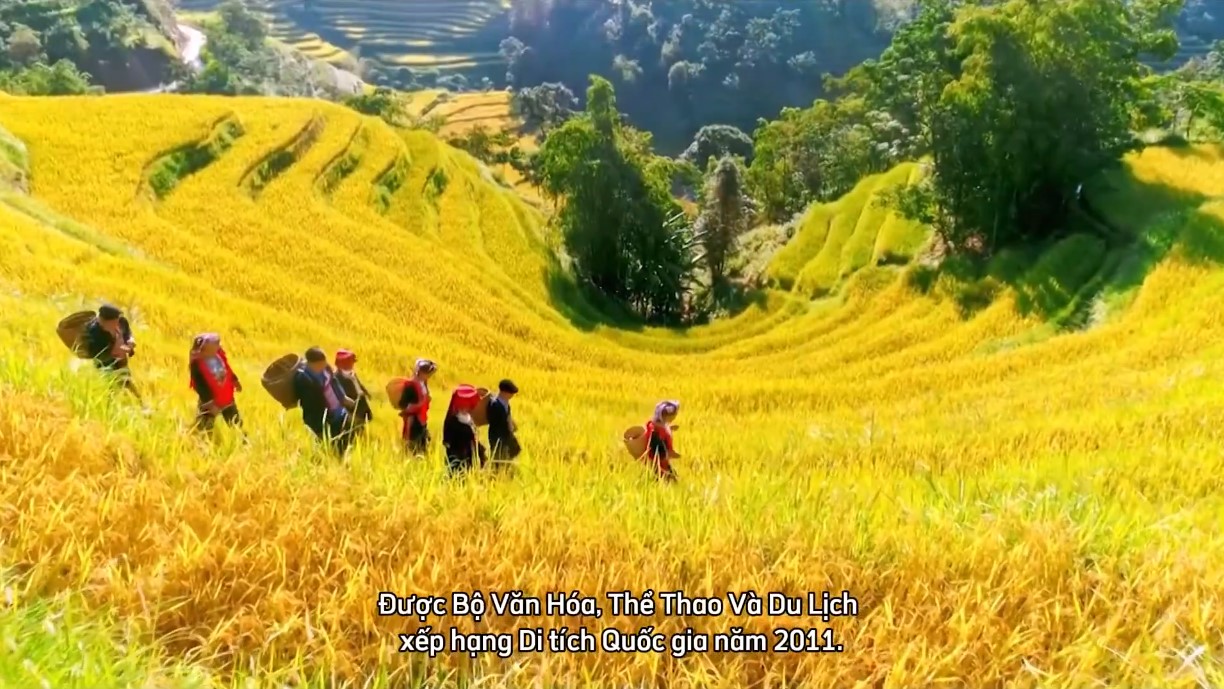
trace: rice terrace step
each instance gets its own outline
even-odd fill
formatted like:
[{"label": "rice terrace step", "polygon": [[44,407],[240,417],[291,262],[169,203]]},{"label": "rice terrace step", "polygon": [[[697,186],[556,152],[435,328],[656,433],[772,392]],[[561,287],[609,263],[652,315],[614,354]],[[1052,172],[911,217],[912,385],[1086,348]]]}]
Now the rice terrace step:
[{"label": "rice terrace step", "polygon": [[[478,78],[498,71],[498,49],[509,8],[507,0],[274,0],[253,0],[251,5],[268,23],[272,37],[311,56],[339,64],[357,53],[363,59],[389,67],[426,68]],[[178,0],[179,10],[195,12],[214,11],[223,0]]]}]

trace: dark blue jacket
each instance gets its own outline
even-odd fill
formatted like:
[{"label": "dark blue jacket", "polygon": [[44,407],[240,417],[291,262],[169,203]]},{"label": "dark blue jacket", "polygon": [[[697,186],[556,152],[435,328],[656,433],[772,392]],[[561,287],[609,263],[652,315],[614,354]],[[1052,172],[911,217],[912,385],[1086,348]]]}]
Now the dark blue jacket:
[{"label": "dark blue jacket", "polygon": [[512,429],[510,403],[495,396],[489,401],[487,418],[488,422],[488,436],[490,445],[499,459],[507,458],[512,459],[522,452],[519,443]]},{"label": "dark blue jacket", "polygon": [[[102,326],[99,320],[95,317],[87,326],[84,332],[84,343],[87,354],[99,368],[110,370],[127,367],[127,359],[116,359],[112,353],[112,348],[116,344],[114,336]],[[121,316],[119,320],[119,329],[124,342],[130,342],[132,335],[130,326],[126,318]]]},{"label": "dark blue jacket", "polygon": [[[335,411],[329,411],[323,387],[323,375],[314,373],[304,366],[297,368],[294,379],[294,386],[302,411],[303,421],[316,435],[323,436],[325,425],[329,427],[333,435],[337,434],[347,416],[347,410],[342,407]],[[334,372],[329,366],[328,370],[331,374],[331,387],[338,401],[343,402],[346,395]]]}]

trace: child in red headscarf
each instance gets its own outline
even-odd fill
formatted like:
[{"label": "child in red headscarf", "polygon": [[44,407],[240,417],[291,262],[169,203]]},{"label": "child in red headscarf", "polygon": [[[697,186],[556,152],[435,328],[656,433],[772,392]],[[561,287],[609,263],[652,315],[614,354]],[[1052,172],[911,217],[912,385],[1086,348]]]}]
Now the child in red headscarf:
[{"label": "child in red headscarf", "polygon": [[656,406],[652,419],[646,423],[646,432],[648,440],[648,449],[642,460],[654,469],[657,479],[670,482],[677,480],[670,461],[680,456],[674,449],[672,432],[679,427],[674,422],[679,412],[679,402],[672,400],[659,402]]},{"label": "child in red headscarf", "polygon": [[460,475],[473,468],[475,458],[479,458],[480,466],[484,467],[487,461],[487,451],[484,445],[479,443],[476,427],[471,415],[480,401],[479,392],[471,385],[461,385],[453,393],[443,427],[443,442],[446,452],[448,472],[451,476]]},{"label": "child in red headscarf", "polygon": [[221,416],[230,426],[241,427],[242,422],[236,403],[236,393],[242,391],[242,385],[229,363],[226,355],[220,344],[220,336],[215,333],[205,333],[194,338],[189,358],[189,370],[191,385],[199,397],[198,412],[194,427],[195,431],[210,431],[214,428],[216,416]]}]

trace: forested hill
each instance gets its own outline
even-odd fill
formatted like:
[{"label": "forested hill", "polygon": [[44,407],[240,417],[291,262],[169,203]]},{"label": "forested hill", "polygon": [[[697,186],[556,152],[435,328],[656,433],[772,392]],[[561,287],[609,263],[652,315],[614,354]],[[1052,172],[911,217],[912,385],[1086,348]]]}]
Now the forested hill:
[{"label": "forested hill", "polygon": [[875,57],[887,46],[892,29],[907,16],[911,0],[846,0],[729,2],[717,0],[669,0],[665,2],[593,2],[589,0],[520,0],[513,5],[509,39],[501,44],[511,85],[517,88],[558,81],[580,94],[592,72],[608,77],[616,86],[620,107],[637,126],[653,132],[660,149],[670,152],[685,146],[699,127],[709,123],[730,124],[750,132],[759,117],[775,117],[784,106],[808,106],[821,92],[822,74],[843,72],[864,60]]},{"label": "forested hill", "polygon": [[[672,155],[685,147],[703,124],[731,124],[751,134],[759,118],[774,119],[785,106],[805,107],[824,94],[824,75],[840,75],[865,60],[877,57],[888,46],[895,29],[915,15],[916,0],[754,0],[746,3],[723,0],[612,1],[578,0],[513,0],[509,39],[502,42],[501,53],[509,66],[506,78],[515,89],[556,81],[581,95],[591,73],[603,75],[615,85],[620,108],[636,126],[653,132],[657,149]],[[1224,0],[1185,0],[1175,24],[1181,47],[1171,60],[1149,62],[1156,70],[1169,70],[1206,55],[1217,40],[1224,37]]]},{"label": "forested hill", "polygon": [[[898,27],[915,15],[915,0],[479,0],[244,0],[268,24],[271,37],[308,55],[360,73],[370,83],[406,90],[442,88],[454,91],[563,84],[572,94],[583,94],[590,74],[602,75],[615,86],[621,109],[635,126],[652,132],[657,150],[673,155],[686,147],[702,125],[729,124],[752,133],[759,118],[774,119],[784,106],[806,107],[824,94],[823,76],[842,74],[862,61],[879,56]],[[1204,54],[1224,32],[1224,0],[1184,0],[1177,27],[1183,48],[1173,60],[1152,66],[1169,70]],[[223,0],[177,0],[180,10],[217,10]]]},{"label": "forested hill", "polygon": [[148,89],[169,80],[184,39],[177,27],[172,8],[166,0],[40,0],[36,2],[0,0],[0,90],[18,93],[48,93],[77,92],[90,83],[115,91]]}]

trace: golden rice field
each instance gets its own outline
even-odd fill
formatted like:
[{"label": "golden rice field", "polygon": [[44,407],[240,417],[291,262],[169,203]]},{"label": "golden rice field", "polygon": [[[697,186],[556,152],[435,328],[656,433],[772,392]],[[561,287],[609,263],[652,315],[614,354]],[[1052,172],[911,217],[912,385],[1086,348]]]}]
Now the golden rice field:
[{"label": "golden rice field", "polygon": [[[116,95],[108,98],[0,99],[0,125],[27,144],[32,197],[6,192],[0,210],[0,560],[7,568],[0,611],[0,686],[487,687],[1209,687],[1224,683],[1224,478],[1224,274],[1207,257],[1220,255],[1224,160],[1219,149],[1151,149],[1088,189],[1104,214],[1143,238],[1174,245],[1164,254],[1107,247],[1087,234],[1072,235],[1038,260],[967,287],[945,276],[927,285],[912,257],[923,235],[867,202],[881,186],[914,178],[913,166],[867,180],[847,199],[813,209],[769,273],[792,286],[732,319],[684,332],[603,326],[591,307],[551,282],[547,223],[512,192],[488,183],[475,162],[423,132],[397,133],[374,119],[317,101]],[[529,654],[514,657],[398,654],[396,634],[422,626],[416,619],[376,616],[376,593],[435,595],[472,591],[685,591],[688,595],[849,590],[860,604],[856,618],[643,616],[431,618],[427,625],[493,633],[528,627],[717,632],[831,627],[843,653]],[[514,479],[445,480],[439,451],[420,463],[398,453],[398,420],[384,401],[376,405],[373,435],[342,464],[318,455],[296,412],[282,412],[256,382],[270,360],[312,345],[355,348],[364,380],[376,390],[422,355],[441,363],[435,391],[512,377],[522,390],[514,406],[526,450]],[[52,331],[59,316],[106,298],[128,309],[140,347],[133,365],[155,413],[107,395],[90,369],[74,365]],[[194,404],[184,366],[191,336],[217,330],[247,387],[239,399],[252,439],[246,447],[224,432],[213,445],[188,435]],[[665,397],[682,401],[677,485],[657,486],[619,445],[619,435]],[[165,155],[194,142],[220,152],[192,174],[167,177]],[[1075,296],[1090,296],[1088,327],[1055,333],[1040,306],[1078,308]],[[990,297],[967,311],[966,293]]]},{"label": "golden rice field", "polygon": [[[510,93],[505,91],[473,92],[455,93],[440,89],[406,92],[406,110],[416,117],[434,117],[441,121],[441,126],[438,133],[443,137],[461,135],[481,127],[493,132],[517,130],[520,122],[511,114]],[[533,140],[529,145],[524,139],[524,145],[536,146]]]},{"label": "golden rice field", "polygon": [[[442,90],[425,90],[407,93],[407,108],[410,114],[420,117],[437,118],[441,124],[437,131],[442,138],[462,136],[482,127],[490,133],[509,131],[514,133],[517,138],[517,145],[525,151],[533,151],[539,146],[534,135],[521,133],[520,121],[511,113],[510,93],[504,91],[453,93]],[[521,194],[534,201],[539,201],[538,191],[509,164],[499,164],[490,166]]]}]

